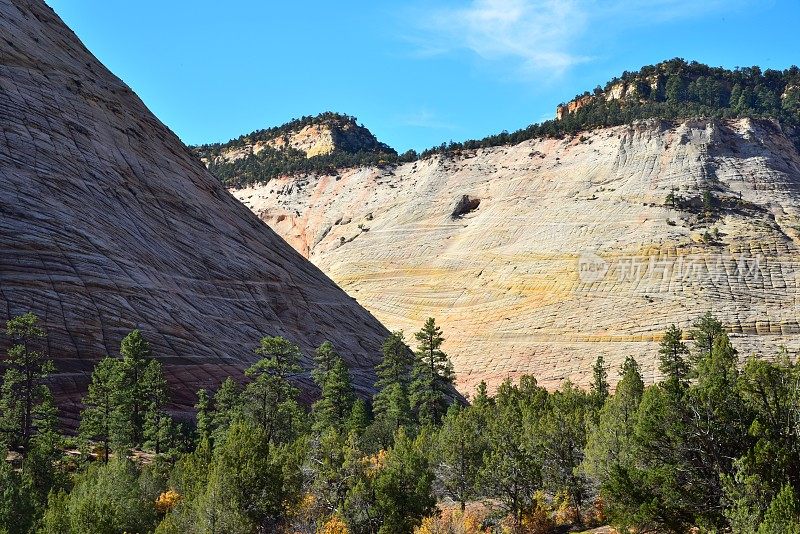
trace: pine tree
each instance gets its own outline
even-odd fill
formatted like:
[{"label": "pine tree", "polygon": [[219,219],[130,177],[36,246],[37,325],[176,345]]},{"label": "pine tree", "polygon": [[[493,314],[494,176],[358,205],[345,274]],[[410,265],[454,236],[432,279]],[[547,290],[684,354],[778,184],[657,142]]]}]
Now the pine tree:
[{"label": "pine tree", "polygon": [[686,359],[689,353],[688,347],[682,340],[682,331],[673,324],[665,332],[659,348],[660,361],[659,370],[668,382],[670,381],[679,386],[684,387],[688,384],[689,364]]},{"label": "pine tree", "polygon": [[348,445],[346,437],[332,429],[328,429],[319,436],[315,446],[310,449],[310,468],[311,474],[309,482],[310,492],[313,497],[316,515],[324,517],[334,513],[343,507],[349,487],[350,474],[344,467]]},{"label": "pine tree", "polygon": [[362,398],[357,398],[354,403],[346,424],[347,435],[353,434],[360,436],[370,423],[370,414],[366,403]]},{"label": "pine tree", "polygon": [[144,338],[139,329],[132,331],[122,340],[120,349],[121,361],[121,374],[122,378],[119,387],[119,394],[122,404],[119,411],[128,419],[124,426],[127,435],[121,439],[125,446],[140,447],[144,442],[144,434],[145,418],[148,405],[148,393],[145,379],[148,365],[151,360],[151,349],[149,344]]},{"label": "pine tree", "polygon": [[411,380],[411,372],[415,362],[413,354],[405,343],[403,334],[400,330],[391,334],[384,342],[382,346],[383,358],[381,362],[376,367],[376,373],[378,377],[375,387],[380,390],[391,384],[401,384],[403,387],[407,388]]},{"label": "pine tree", "polygon": [[609,394],[610,386],[607,378],[608,374],[605,365],[603,356],[599,354],[593,367],[593,380],[590,388],[591,394],[598,407],[602,406]]},{"label": "pine tree", "polygon": [[80,415],[79,435],[85,442],[92,441],[100,442],[103,447],[103,462],[108,463],[111,446],[120,431],[120,426],[125,424],[125,419],[120,411],[119,388],[122,378],[121,361],[114,358],[106,357],[97,364],[93,371],[87,393],[83,400],[84,407]]},{"label": "pine tree", "polygon": [[[235,422],[230,427],[222,445],[214,451],[214,459],[210,468],[209,479],[204,506],[223,517],[227,514],[242,514],[252,526],[249,532],[276,532],[283,519],[288,516],[289,507],[299,498],[302,479],[300,465],[305,451],[290,444],[278,445],[271,443],[260,427],[244,422]],[[229,530],[218,527],[218,532],[226,532]]]},{"label": "pine tree", "polygon": [[168,399],[167,383],[164,377],[161,362],[151,359],[147,364],[142,380],[143,397],[145,401],[143,436],[145,444],[157,454],[163,452],[165,445],[171,441],[174,427],[171,417],[167,413],[165,409]]},{"label": "pine tree", "polygon": [[701,357],[710,355],[713,349],[714,343],[718,336],[724,333],[723,325],[708,311],[703,316],[696,320],[690,333],[690,336],[695,342],[697,350],[696,359]]},{"label": "pine tree", "polygon": [[414,361],[414,355],[406,345],[404,341],[403,333],[398,331],[391,334],[383,343],[383,358],[376,368],[377,380],[374,387],[378,390],[374,398],[373,407],[377,423],[385,427],[391,435],[400,427],[411,423],[411,410],[409,396],[409,388]]},{"label": "pine tree", "polygon": [[[737,504],[730,515],[759,518],[768,506],[768,498],[777,494],[785,482],[800,488],[800,473],[796,468],[800,463],[800,425],[790,423],[800,420],[800,363],[793,363],[788,353],[783,349],[773,363],[751,355],[742,370],[737,383],[737,388],[752,419],[747,432],[754,441],[750,451],[736,461],[736,472],[727,485],[728,500]],[[749,522],[745,525],[732,525],[736,531],[757,530],[757,523]]]},{"label": "pine tree", "polygon": [[405,534],[413,531],[420,523],[422,519],[435,511],[436,500],[433,495],[432,490],[434,477],[430,470],[426,456],[422,450],[421,438],[413,440],[406,436],[402,428],[398,433],[394,446],[386,456],[384,465],[377,471],[373,485],[375,494],[376,506],[382,519],[382,525],[379,530],[378,534]]},{"label": "pine tree", "polygon": [[352,413],[355,397],[353,391],[348,368],[341,358],[337,358],[322,382],[322,393],[320,399],[313,405],[314,427],[318,433],[322,433],[328,429],[334,429],[341,434],[345,434],[347,421]]},{"label": "pine tree", "polygon": [[742,88],[740,84],[736,83],[732,88],[729,99],[729,107],[733,108],[737,108],[742,92]]},{"label": "pine tree", "polygon": [[737,387],[739,382],[738,355],[724,332],[716,336],[711,353],[700,358],[696,364],[696,381],[689,389],[686,401],[691,408],[689,421],[688,448],[693,451],[689,458],[695,474],[702,482],[694,482],[695,487],[704,487],[703,495],[697,502],[708,511],[703,510],[702,515],[709,522],[721,524],[720,510],[724,497],[720,475],[728,476],[733,474],[733,460],[745,454],[748,443],[744,438],[748,433],[752,417]]},{"label": "pine tree", "polygon": [[479,477],[480,490],[482,494],[499,500],[505,510],[511,515],[515,525],[519,525],[522,511],[533,501],[535,491],[541,487],[541,465],[530,446],[530,440],[526,439],[523,423],[524,414],[521,402],[522,396],[519,388],[511,384],[510,380],[506,380],[498,389],[495,398],[495,404],[487,420],[486,434],[488,442],[488,450],[484,456],[484,462]]},{"label": "pine tree", "polygon": [[211,434],[213,429],[211,400],[205,388],[198,390],[197,395],[198,399],[195,408],[197,410],[196,419],[196,425],[198,441],[207,440],[211,440]]},{"label": "pine tree", "polygon": [[478,477],[483,464],[483,456],[487,448],[481,419],[472,407],[463,409],[454,403],[449,408],[436,437],[435,452],[435,471],[447,494],[455,501],[459,503],[463,512],[467,501],[476,495]]},{"label": "pine tree", "polygon": [[245,375],[252,380],[245,388],[243,395],[245,401],[242,405],[250,419],[263,431],[268,441],[282,442],[292,440],[297,433],[302,417],[302,411],[297,401],[299,390],[289,382],[288,377],[298,373],[302,370],[299,364],[301,353],[298,347],[282,337],[267,337],[261,339],[260,345],[255,352],[263,358],[246,370]]},{"label": "pine tree", "polygon": [[336,352],[333,346],[330,342],[326,341],[316,349],[314,358],[315,366],[312,372],[312,377],[316,384],[322,389],[326,378],[338,360],[341,360],[341,356]]},{"label": "pine tree", "polygon": [[494,402],[493,398],[488,395],[488,387],[485,381],[482,380],[476,389],[475,397],[472,401],[472,405],[475,410],[482,413],[486,411],[493,406]]},{"label": "pine tree", "polygon": [[757,534],[800,534],[800,503],[792,486],[787,483],[772,501],[765,514],[763,522],[759,526]]},{"label": "pine tree", "polygon": [[213,412],[211,413],[212,439],[215,444],[220,442],[224,437],[230,424],[237,418],[241,411],[240,386],[230,377],[226,377],[220,385],[213,398]]},{"label": "pine tree", "polygon": [[684,100],[686,96],[686,87],[683,78],[677,74],[672,74],[667,80],[665,87],[665,95],[667,103],[674,105]]},{"label": "pine tree", "polygon": [[621,501],[630,492],[628,472],[634,464],[636,456],[634,445],[635,419],[644,390],[644,385],[638,366],[629,362],[620,372],[621,376],[614,393],[600,410],[597,424],[590,426],[581,470],[600,484],[600,493],[613,501]]},{"label": "pine tree", "polygon": [[3,363],[6,368],[2,378],[2,389],[0,395],[0,441],[4,441],[12,446],[19,446],[23,456],[29,451],[32,438],[38,430],[37,408],[49,394],[49,389],[46,384],[46,379],[54,370],[53,362],[42,352],[40,345],[46,334],[38,325],[38,317],[32,313],[27,313],[9,320],[6,324],[6,333],[13,345],[8,349],[7,357]]},{"label": "pine tree", "polygon": [[413,372],[413,378],[410,388],[411,404],[418,414],[421,421],[428,423],[436,423],[440,420],[447,408],[449,394],[454,382],[454,375],[452,365],[447,356],[440,348],[444,340],[441,329],[436,325],[434,318],[429,318],[423,327],[415,336],[418,343],[416,354],[416,362]]},{"label": "pine tree", "polygon": [[259,347],[253,351],[263,359],[251,368],[253,374],[258,374],[265,373],[285,379],[292,375],[300,373],[302,369],[299,364],[302,357],[301,351],[298,346],[279,336],[265,336],[260,341]]},{"label": "pine tree", "polygon": [[541,462],[542,468],[542,481],[544,488],[552,494],[563,493],[569,497],[568,502],[574,509],[574,514],[580,524],[580,513],[587,491],[587,481],[579,469],[583,458],[586,441],[586,415],[592,398],[566,380],[561,389],[548,396],[545,410],[537,417],[529,417],[526,421],[527,430],[526,434],[532,442],[529,447]]}]

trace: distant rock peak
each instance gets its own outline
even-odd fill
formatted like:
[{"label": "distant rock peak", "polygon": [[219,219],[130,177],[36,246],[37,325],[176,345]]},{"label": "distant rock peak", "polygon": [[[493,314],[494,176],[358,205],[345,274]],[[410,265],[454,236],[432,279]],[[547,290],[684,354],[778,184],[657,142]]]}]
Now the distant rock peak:
[{"label": "distant rock peak", "polygon": [[251,154],[257,154],[268,147],[278,150],[295,150],[303,152],[307,158],[339,152],[353,154],[361,152],[396,153],[391,147],[379,141],[372,132],[358,122],[356,117],[332,112],[325,112],[315,116],[305,116],[276,127],[255,131],[224,143],[201,145],[193,148],[206,159],[211,155],[219,160],[229,161],[241,158]]},{"label": "distant rock peak", "polygon": [[378,139],[353,116],[330,112],[326,112],[315,116],[305,116],[282,125],[252,132],[227,142],[197,146],[192,149],[203,163],[227,185],[241,185],[266,182],[277,176],[318,172],[329,172],[335,169],[351,166],[380,164],[397,161],[396,151]]}]

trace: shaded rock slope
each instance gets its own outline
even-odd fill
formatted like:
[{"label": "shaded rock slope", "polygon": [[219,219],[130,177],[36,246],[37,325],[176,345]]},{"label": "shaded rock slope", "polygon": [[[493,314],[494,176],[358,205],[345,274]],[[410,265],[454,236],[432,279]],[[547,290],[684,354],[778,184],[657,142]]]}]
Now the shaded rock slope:
[{"label": "shaded rock slope", "polygon": [[725,322],[741,354],[774,355],[780,345],[800,350],[798,275],[800,256],[800,157],[785,126],[769,120],[726,120],[648,121],[590,131],[561,139],[529,140],[516,145],[460,151],[390,168],[363,167],[328,175],[285,176],[258,186],[233,190],[235,195],[388,326],[413,331],[430,315],[441,321],[462,390],[469,391],[483,378],[493,385],[506,378],[530,372],[550,388],[566,379],[586,386],[595,357],[602,354],[612,369],[609,379],[616,381],[616,370],[628,354],[639,358],[648,382],[657,378],[657,341],[670,322],[685,327],[708,309]]},{"label": "shaded rock slope", "polygon": [[[53,387],[68,417],[73,417],[92,365],[104,355],[117,355],[120,339],[133,328],[141,328],[165,366],[177,411],[189,411],[199,387],[212,387],[227,374],[239,375],[254,360],[253,349],[262,335],[282,335],[302,345],[308,366],[313,348],[329,339],[347,360],[360,393],[370,393],[381,341],[389,333],[380,323],[229,194],[166,126],[153,116],[135,94],[93,57],[48,6],[37,0],[0,0],[0,293],[0,320],[30,310],[40,315],[48,332],[47,349],[58,365]],[[297,379],[310,392],[307,375]]]}]

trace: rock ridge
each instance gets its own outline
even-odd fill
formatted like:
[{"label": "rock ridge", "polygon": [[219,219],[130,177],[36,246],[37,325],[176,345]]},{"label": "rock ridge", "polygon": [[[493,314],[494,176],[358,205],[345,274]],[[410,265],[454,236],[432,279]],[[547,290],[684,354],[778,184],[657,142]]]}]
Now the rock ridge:
[{"label": "rock ridge", "polygon": [[[133,328],[141,328],[165,366],[176,413],[190,413],[197,388],[212,388],[228,374],[242,379],[242,371],[257,358],[252,352],[262,335],[282,335],[298,343],[304,351],[304,367],[309,368],[314,347],[329,339],[350,365],[356,389],[363,396],[371,395],[381,343],[388,332],[376,319],[234,199],[167,127],[154,117],[135,94],[93,57],[51,9],[39,0],[0,0],[0,113],[2,128],[0,143],[0,321],[30,310],[39,315],[48,333],[47,348],[58,369],[51,382],[68,424],[72,426],[92,367],[101,357],[117,354],[120,340]],[[296,378],[308,401],[316,389],[306,373]]]}]

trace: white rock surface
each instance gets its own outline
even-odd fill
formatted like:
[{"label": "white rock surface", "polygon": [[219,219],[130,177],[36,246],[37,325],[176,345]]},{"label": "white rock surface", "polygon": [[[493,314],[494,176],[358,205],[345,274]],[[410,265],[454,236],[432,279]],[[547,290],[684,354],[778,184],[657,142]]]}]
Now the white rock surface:
[{"label": "white rock surface", "polygon": [[[437,157],[389,169],[362,168],[342,172],[337,176],[288,177],[232,193],[389,327],[414,332],[428,316],[435,316],[443,326],[462,390],[469,392],[483,378],[493,385],[505,378],[531,373],[550,388],[567,379],[587,385],[593,360],[601,353],[612,367],[609,378],[616,380],[616,369],[628,354],[638,358],[649,381],[655,377],[657,342],[662,331],[672,322],[685,327],[708,309],[723,319],[741,353],[774,354],[779,345],[800,349],[798,321],[798,231],[800,227],[800,155],[776,123],[740,120],[728,122],[690,121],[675,125],[653,121],[599,130],[568,139],[528,141],[515,146],[467,151],[454,158]],[[665,199],[673,188],[699,202],[706,187],[727,206],[715,221],[665,206]],[[477,209],[454,218],[451,214],[464,196],[480,200]],[[717,242],[703,243],[703,234],[717,228]]]}]

